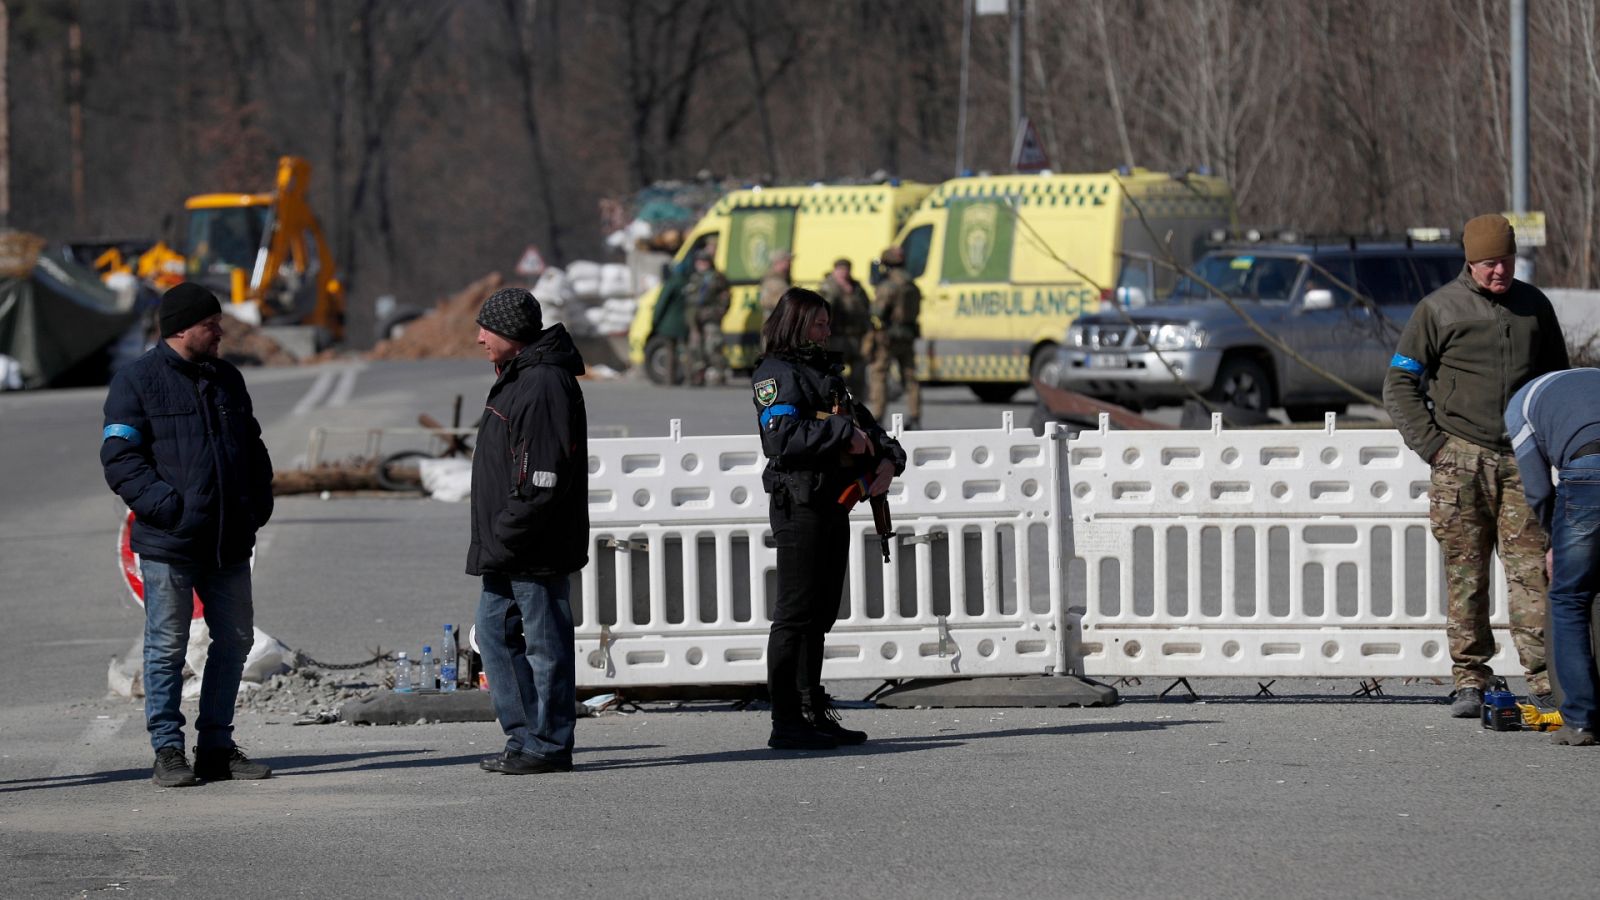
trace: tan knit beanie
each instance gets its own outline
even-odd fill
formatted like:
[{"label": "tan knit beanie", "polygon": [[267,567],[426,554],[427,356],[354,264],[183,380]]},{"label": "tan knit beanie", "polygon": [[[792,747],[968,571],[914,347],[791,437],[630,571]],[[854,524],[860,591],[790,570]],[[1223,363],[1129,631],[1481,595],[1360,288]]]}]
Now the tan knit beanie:
[{"label": "tan knit beanie", "polygon": [[1514,230],[1506,218],[1498,214],[1486,214],[1475,217],[1466,223],[1463,234],[1465,255],[1468,262],[1475,262],[1507,256],[1515,255],[1516,249]]}]

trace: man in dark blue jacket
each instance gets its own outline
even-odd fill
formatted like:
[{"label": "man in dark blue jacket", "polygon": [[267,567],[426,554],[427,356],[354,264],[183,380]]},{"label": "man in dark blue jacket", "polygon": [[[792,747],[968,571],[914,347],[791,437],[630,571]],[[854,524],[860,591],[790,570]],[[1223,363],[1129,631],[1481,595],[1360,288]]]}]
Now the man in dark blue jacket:
[{"label": "man in dark blue jacket", "polygon": [[478,341],[497,370],[497,379],[490,390],[473,455],[471,538],[466,572],[483,580],[477,622],[478,644],[497,717],[508,738],[504,751],[479,762],[486,771],[513,774],[571,771],[576,716],[574,622],[569,603],[570,575],[586,566],[588,545],[588,469],[586,409],[576,378],[584,372],[583,362],[563,324],[542,328],[541,306],[529,291],[514,287],[493,294],[480,310]]},{"label": "man in dark blue jacket", "polygon": [[[202,779],[267,778],[271,769],[248,759],[232,742],[234,707],[245,659],[253,643],[253,610],[249,562],[257,531],[272,513],[272,468],[243,378],[235,367],[215,357],[222,336],[220,303],[207,288],[184,282],[165,293],[158,312],[162,341],[114,377],[104,407],[104,427],[100,455],[107,482],[135,514],[130,543],[139,557],[145,597],[144,678],[147,724],[156,756],[152,779],[163,787],[192,786]],[[200,693],[194,768],[185,757],[181,703],[182,675],[195,594],[199,596],[211,638]]]},{"label": "man in dark blue jacket", "polygon": [[[1600,589],[1600,368],[1576,368],[1544,374],[1514,393],[1503,416],[1523,480],[1527,503],[1552,540],[1546,563],[1549,575],[1550,658],[1562,695],[1560,706],[1563,726],[1552,738],[1559,744],[1594,746],[1600,718],[1591,630],[1593,604]],[[1552,484],[1551,468],[1559,470],[1560,484]]]}]

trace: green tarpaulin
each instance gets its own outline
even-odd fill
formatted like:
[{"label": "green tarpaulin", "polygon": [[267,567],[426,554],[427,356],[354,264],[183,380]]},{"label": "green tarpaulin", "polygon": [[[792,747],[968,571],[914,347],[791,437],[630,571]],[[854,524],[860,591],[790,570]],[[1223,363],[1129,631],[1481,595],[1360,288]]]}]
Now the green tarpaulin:
[{"label": "green tarpaulin", "polygon": [[104,286],[93,272],[66,261],[46,249],[29,275],[0,278],[0,354],[11,358],[20,371],[23,388],[47,387],[53,380],[101,351],[127,331],[137,318],[137,312],[120,306],[117,294]]}]

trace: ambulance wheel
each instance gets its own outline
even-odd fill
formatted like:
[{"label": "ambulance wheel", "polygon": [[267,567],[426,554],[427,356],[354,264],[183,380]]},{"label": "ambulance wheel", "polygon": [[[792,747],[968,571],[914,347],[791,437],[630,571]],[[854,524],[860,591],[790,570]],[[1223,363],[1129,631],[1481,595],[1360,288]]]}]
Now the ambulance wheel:
[{"label": "ambulance wheel", "polygon": [[650,382],[660,385],[678,384],[682,382],[683,374],[674,364],[674,357],[677,351],[675,343],[671,338],[659,335],[651,337],[647,342],[644,351],[644,365],[645,373]]},{"label": "ambulance wheel", "polygon": [[1061,369],[1057,345],[1050,343],[1045,343],[1036,349],[1033,355],[1030,366],[1030,384],[1043,382],[1046,386],[1056,387]]}]

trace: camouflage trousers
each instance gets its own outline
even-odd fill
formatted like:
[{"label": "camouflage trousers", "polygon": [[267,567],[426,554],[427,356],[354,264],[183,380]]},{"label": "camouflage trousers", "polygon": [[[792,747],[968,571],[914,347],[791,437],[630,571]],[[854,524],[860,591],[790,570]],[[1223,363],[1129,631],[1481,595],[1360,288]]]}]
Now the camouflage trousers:
[{"label": "camouflage trousers", "polygon": [[882,332],[873,335],[870,366],[869,406],[874,416],[887,427],[886,417],[889,401],[888,377],[891,364],[897,368],[904,388],[908,418],[920,424],[921,405],[920,388],[916,375],[914,342],[888,339]]},{"label": "camouflage trousers", "polygon": [[722,351],[723,338],[720,322],[705,322],[697,324],[691,323],[689,334],[684,349],[684,367],[690,384],[704,384],[708,368],[720,370],[723,366]]},{"label": "camouflage trousers", "polygon": [[1448,591],[1447,632],[1456,687],[1484,687],[1493,673],[1488,663],[1496,649],[1490,623],[1492,552],[1498,554],[1507,579],[1510,632],[1532,692],[1542,694],[1550,692],[1545,643],[1547,577],[1544,565],[1549,539],[1526,503],[1522,479],[1511,451],[1495,451],[1451,435],[1433,460],[1429,497],[1431,528],[1445,555]]}]

